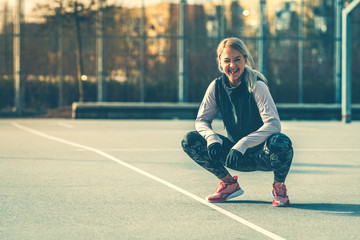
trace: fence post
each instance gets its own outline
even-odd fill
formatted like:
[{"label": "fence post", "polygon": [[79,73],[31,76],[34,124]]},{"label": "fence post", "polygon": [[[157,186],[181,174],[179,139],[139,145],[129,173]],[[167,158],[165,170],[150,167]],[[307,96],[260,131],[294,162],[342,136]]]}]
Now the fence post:
[{"label": "fence post", "polygon": [[258,40],[258,67],[259,71],[265,75],[266,75],[266,65],[265,61],[266,57],[265,36],[265,30],[264,32],[265,26],[265,17],[266,1],[264,0],[260,0],[259,20]]},{"label": "fence post", "polygon": [[146,38],[145,33],[146,35],[145,26],[145,9],[144,0],[141,1],[141,5],[140,32],[140,56],[141,60],[140,58],[141,64],[140,62],[141,67],[140,86],[140,100],[141,102],[145,102],[145,54]]},{"label": "fence post", "polygon": [[98,85],[97,92],[97,102],[101,102],[105,101],[105,81],[104,77],[105,75],[104,73],[103,46],[103,2],[105,0],[98,0],[98,16],[96,22],[96,45],[97,67],[97,87]]},{"label": "fence post", "polygon": [[299,26],[298,33],[299,37],[298,46],[298,71],[299,91],[299,103],[302,104],[303,102],[303,54],[304,56],[303,49],[303,21],[304,5],[304,1],[302,0],[300,3],[299,22]]},{"label": "fence post", "polygon": [[186,44],[185,40],[186,36],[185,37],[186,32],[185,28],[186,24],[186,0],[180,0],[179,11],[179,23],[178,52],[178,78],[179,82],[178,89],[178,102],[185,102],[187,101],[186,94],[187,96],[186,81]]},{"label": "fence post", "polygon": [[15,18],[14,31],[14,35],[13,40],[14,48],[13,52],[14,56],[13,69],[14,75],[15,99],[15,110],[17,114],[17,115],[21,116],[22,115],[23,107],[23,92],[24,94],[23,88],[23,84],[21,64],[21,27],[23,20],[23,0],[18,0],[17,2]]},{"label": "fence post", "polygon": [[351,24],[351,20],[349,15],[352,11],[360,2],[360,0],[353,0],[342,12],[342,37],[343,35],[342,44],[342,121],[345,123],[350,123],[352,119],[351,112]]},{"label": "fence post", "polygon": [[58,31],[58,47],[57,51],[58,51],[57,55],[58,59],[58,63],[59,85],[59,91],[58,106],[60,107],[64,106],[64,90],[63,85],[64,81],[63,66],[63,24],[63,9],[62,2],[59,2],[59,7],[57,10]]},{"label": "fence post", "polygon": [[219,33],[220,39],[219,39],[220,41],[224,38],[226,30],[225,21],[225,4],[224,0],[221,0],[220,11],[220,18],[219,23],[220,29]]},{"label": "fence post", "polygon": [[336,1],[335,12],[335,103],[340,104],[341,102],[341,43],[342,39],[341,32],[341,14],[343,2],[343,0],[338,0]]}]

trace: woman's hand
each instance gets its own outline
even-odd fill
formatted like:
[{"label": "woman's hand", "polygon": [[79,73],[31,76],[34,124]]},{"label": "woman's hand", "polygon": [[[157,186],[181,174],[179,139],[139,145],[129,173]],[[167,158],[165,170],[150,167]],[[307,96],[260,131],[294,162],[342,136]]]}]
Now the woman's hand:
[{"label": "woman's hand", "polygon": [[207,148],[208,154],[209,156],[212,161],[223,162],[224,154],[221,143],[215,142],[208,146],[208,150]]},{"label": "woman's hand", "polygon": [[229,153],[226,158],[225,165],[226,166],[231,167],[229,168],[237,169],[239,163],[240,163],[243,156],[244,155],[240,152],[234,149],[231,149]]}]

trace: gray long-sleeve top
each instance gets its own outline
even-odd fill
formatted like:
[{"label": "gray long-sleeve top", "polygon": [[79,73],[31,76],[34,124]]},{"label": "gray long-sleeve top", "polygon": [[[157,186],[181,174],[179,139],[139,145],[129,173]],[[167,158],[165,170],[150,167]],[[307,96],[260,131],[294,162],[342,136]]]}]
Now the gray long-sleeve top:
[{"label": "gray long-sleeve top", "polygon": [[[248,148],[251,148],[260,144],[267,140],[272,135],[281,131],[281,125],[280,120],[276,106],[269,91],[268,87],[263,81],[257,81],[253,94],[261,117],[264,124],[257,130],[239,140],[232,148],[235,149],[244,154]],[[212,129],[212,122],[218,109],[215,96],[215,79],[209,86],[201,103],[195,123],[195,127],[199,134],[205,138],[208,146],[216,141],[222,144],[222,140]]]}]

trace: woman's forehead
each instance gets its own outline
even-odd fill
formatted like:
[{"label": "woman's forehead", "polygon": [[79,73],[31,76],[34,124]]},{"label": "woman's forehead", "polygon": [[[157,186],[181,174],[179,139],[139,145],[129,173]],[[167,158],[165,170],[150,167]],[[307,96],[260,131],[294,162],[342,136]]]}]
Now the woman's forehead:
[{"label": "woman's forehead", "polygon": [[239,51],[231,47],[225,47],[222,52],[220,56],[222,57],[220,58],[230,58],[243,57],[243,54]]}]

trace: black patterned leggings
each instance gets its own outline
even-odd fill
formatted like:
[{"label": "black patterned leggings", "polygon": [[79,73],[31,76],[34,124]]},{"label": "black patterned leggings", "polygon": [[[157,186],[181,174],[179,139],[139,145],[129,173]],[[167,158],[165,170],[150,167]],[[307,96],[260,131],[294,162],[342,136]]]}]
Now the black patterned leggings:
[{"label": "black patterned leggings", "polygon": [[225,166],[225,159],[226,156],[234,145],[228,138],[219,134],[219,135],[223,141],[222,147],[225,154],[224,158],[220,161],[212,161],[208,155],[206,140],[196,131],[191,131],[185,135],[181,143],[184,151],[198,164],[216,176],[220,179],[224,178],[229,172],[225,167],[239,171],[247,172],[254,171],[273,171],[275,181],[284,182],[291,166],[293,155],[293,150],[291,140],[285,135],[281,133],[275,134],[271,136],[263,143],[247,150],[241,160],[242,162],[233,166]]}]

